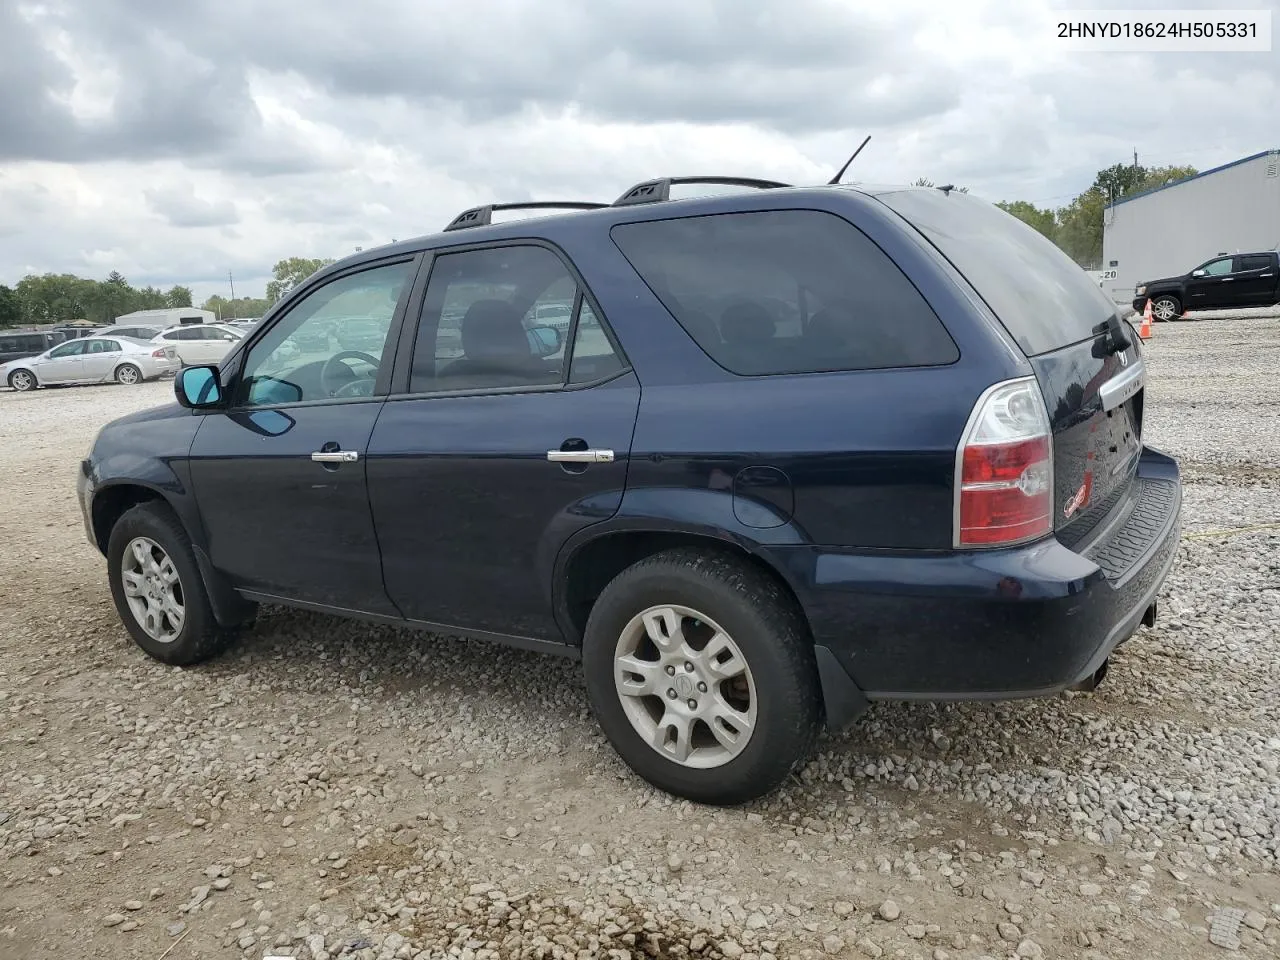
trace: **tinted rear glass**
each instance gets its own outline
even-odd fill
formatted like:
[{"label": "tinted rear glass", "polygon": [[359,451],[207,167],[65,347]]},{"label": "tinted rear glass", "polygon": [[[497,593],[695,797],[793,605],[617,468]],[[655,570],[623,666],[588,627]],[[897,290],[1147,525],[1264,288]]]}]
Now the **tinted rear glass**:
[{"label": "tinted rear glass", "polygon": [[958,350],[932,309],[893,261],[852,224],[834,215],[818,211],[792,210],[714,215],[617,225],[611,235],[630,263],[699,346],[721,366],[739,375],[763,375],[947,364],[958,359]]},{"label": "tinted rear glass", "polygon": [[1088,274],[1042,234],[991,204],[965,194],[932,190],[907,190],[876,195],[879,199],[910,222],[964,275],[1028,357],[1044,353],[1090,338],[1116,311],[1116,307]]}]

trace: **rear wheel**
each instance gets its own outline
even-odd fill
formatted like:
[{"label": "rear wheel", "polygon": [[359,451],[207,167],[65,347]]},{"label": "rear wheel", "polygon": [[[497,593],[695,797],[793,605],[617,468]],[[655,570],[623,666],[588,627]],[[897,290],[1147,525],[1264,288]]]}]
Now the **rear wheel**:
[{"label": "rear wheel", "polygon": [[12,373],[9,378],[9,385],[16,391],[24,392],[33,389],[37,384],[34,375],[25,370],[17,370]]},{"label": "rear wheel", "polygon": [[821,696],[809,633],[793,600],[774,580],[747,564],[721,554],[682,548],[656,555],[625,570],[604,589],[591,611],[584,640],[583,661],[589,700],[602,729],[624,761],[643,778],[663,790],[696,802],[737,805],[772,791],[809,755],[821,726]]},{"label": "rear wheel", "polygon": [[191,665],[219,654],[234,640],[234,633],[217,624],[187,533],[171,510],[163,503],[149,502],[137,505],[123,514],[111,531],[107,552],[109,583],[118,614],[136,643],[153,658],[174,665]]},{"label": "rear wheel", "polygon": [[143,378],[140,369],[131,364],[123,364],[116,369],[115,378],[118,383],[126,385],[134,385],[141,382]]},{"label": "rear wheel", "polygon": [[1152,314],[1154,319],[1162,322],[1171,321],[1179,317],[1182,311],[1181,305],[1177,299],[1171,296],[1161,296],[1152,301]]}]

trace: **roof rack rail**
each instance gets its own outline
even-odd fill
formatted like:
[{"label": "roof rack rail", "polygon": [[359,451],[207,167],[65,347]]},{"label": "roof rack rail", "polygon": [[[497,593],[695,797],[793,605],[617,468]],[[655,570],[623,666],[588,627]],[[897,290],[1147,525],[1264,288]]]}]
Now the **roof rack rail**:
[{"label": "roof rack rail", "polygon": [[536,201],[485,205],[467,209],[455,217],[445,228],[446,232],[460,229],[490,225],[492,221],[492,212],[497,211],[528,209],[576,209],[580,210],[606,208],[610,204],[579,201]]},{"label": "roof rack rail", "polygon": [[776,181],[752,178],[725,176],[689,176],[661,178],[642,182],[632,187],[614,202],[612,206],[619,206],[668,201],[670,197],[670,189],[671,185],[696,184],[706,184],[753,187],[761,189],[786,188],[792,185]]}]

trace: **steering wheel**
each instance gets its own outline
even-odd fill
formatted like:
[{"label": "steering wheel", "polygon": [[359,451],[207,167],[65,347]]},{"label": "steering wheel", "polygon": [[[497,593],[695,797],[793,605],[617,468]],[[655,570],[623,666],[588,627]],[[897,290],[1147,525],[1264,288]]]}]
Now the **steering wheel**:
[{"label": "steering wheel", "polygon": [[[346,365],[346,361],[354,359],[363,361],[376,371],[380,364],[378,359],[366,353],[358,351],[342,351],[330,357],[323,365],[320,372],[321,387],[332,398],[366,396],[371,395],[375,377],[358,377],[350,379],[354,372],[350,366]],[[349,376],[343,383],[335,383],[337,371],[340,367]]]}]

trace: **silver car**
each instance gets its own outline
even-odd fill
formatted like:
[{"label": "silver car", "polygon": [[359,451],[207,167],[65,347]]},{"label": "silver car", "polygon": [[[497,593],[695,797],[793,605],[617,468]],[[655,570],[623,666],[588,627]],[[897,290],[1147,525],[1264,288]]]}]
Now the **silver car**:
[{"label": "silver car", "polygon": [[62,343],[36,356],[12,361],[0,367],[0,381],[18,391],[27,391],[39,386],[112,382],[134,384],[175,372],[180,365],[174,348],[122,337],[92,336]]}]

